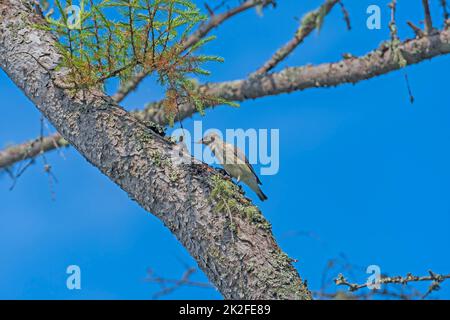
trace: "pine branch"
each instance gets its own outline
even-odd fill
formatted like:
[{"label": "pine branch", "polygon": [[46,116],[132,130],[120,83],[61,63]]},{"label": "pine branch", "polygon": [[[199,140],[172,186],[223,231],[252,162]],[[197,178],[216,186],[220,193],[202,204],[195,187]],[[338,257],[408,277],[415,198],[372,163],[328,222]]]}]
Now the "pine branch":
[{"label": "pine branch", "polygon": [[[247,10],[255,7],[258,5],[262,5],[265,7],[274,2],[271,0],[247,0],[241,4],[223,13],[212,15],[208,21],[204,23],[193,33],[184,40],[180,45],[180,52],[183,52],[194,46],[210,33],[215,28],[234,16]],[[113,96],[114,99],[119,102],[123,100],[130,92],[134,91],[143,80],[149,75],[147,70],[142,71],[138,72],[129,80],[122,83],[117,92]]]}]

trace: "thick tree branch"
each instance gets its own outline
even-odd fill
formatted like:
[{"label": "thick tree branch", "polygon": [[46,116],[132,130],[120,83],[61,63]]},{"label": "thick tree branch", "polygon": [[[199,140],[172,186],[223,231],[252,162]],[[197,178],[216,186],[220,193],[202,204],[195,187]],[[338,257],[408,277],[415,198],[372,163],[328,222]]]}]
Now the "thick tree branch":
[{"label": "thick tree branch", "polygon": [[[0,8],[0,66],[64,137],[73,146],[91,163],[118,185],[145,209],[159,218],[183,244],[212,282],[227,299],[310,299],[310,294],[288,257],[280,250],[273,237],[268,223],[257,208],[243,196],[236,186],[202,163],[178,164],[171,161],[173,144],[152,131],[101,92],[92,90],[81,92],[63,89],[60,85],[65,83],[68,70],[57,68],[61,58],[52,35],[45,31],[36,29],[35,25],[43,22],[41,17],[35,13],[29,1],[15,0],[1,0]],[[229,223],[228,214],[219,209],[216,193],[233,200],[233,228]],[[235,240],[230,240],[233,231]]]}]

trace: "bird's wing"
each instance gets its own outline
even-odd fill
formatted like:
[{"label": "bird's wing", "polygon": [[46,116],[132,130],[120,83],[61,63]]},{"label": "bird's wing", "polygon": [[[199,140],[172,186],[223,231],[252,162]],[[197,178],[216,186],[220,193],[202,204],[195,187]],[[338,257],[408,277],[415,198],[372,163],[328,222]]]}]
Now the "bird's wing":
[{"label": "bird's wing", "polygon": [[247,158],[244,153],[235,146],[233,146],[234,154],[235,157],[240,159],[245,162],[245,163],[250,170],[253,174],[255,176],[256,180],[259,185],[262,185],[262,183],[260,180],[251,164],[249,162]]},{"label": "bird's wing", "polygon": [[224,155],[221,151],[220,153],[221,148],[218,148],[217,146],[213,144],[214,145],[209,146],[212,153],[216,158],[219,162],[219,164],[223,165],[224,161]]}]

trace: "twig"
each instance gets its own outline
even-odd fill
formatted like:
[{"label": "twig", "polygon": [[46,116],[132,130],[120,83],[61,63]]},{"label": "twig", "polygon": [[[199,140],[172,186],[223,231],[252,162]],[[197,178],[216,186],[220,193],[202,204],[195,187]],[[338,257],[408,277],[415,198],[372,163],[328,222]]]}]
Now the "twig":
[{"label": "twig", "polygon": [[348,11],[344,5],[342,1],[343,0],[339,0],[339,5],[340,5],[344,18],[345,23],[346,21],[347,29],[350,30],[352,29],[351,24],[350,16]]},{"label": "twig", "polygon": [[408,26],[411,27],[411,28],[414,32],[417,37],[420,38],[424,36],[424,33],[422,29],[421,29],[412,22],[411,21],[407,21]]},{"label": "twig", "polygon": [[443,13],[444,21],[448,19],[449,19],[450,16],[448,11],[447,2],[446,0],[440,0],[441,5],[443,10]]},{"label": "twig", "polygon": [[[153,270],[149,269],[148,272],[148,276],[144,281],[149,282],[156,283],[160,285],[162,289],[154,294],[152,298],[157,299],[160,297],[171,293],[175,290],[183,286],[190,286],[204,288],[213,288],[212,284],[203,282],[190,281],[190,277],[196,272],[196,268],[190,267],[185,271],[180,279],[168,279],[157,276],[155,276]],[[166,285],[171,285],[167,288]]]},{"label": "twig", "polygon": [[[53,182],[57,183],[58,181],[56,177],[52,171],[52,167],[48,162],[44,152],[41,149],[42,158],[44,165],[44,172],[48,175],[49,191],[50,189],[51,199],[54,201],[56,199],[56,195],[53,186]],[[40,143],[42,146],[42,141],[44,138],[44,126],[48,128],[45,123],[44,117],[42,115],[40,121],[41,125],[40,134],[39,141],[40,139]]]},{"label": "twig", "polygon": [[205,2],[204,5],[210,16],[214,16],[214,14],[215,14],[213,9],[208,5],[209,4]]},{"label": "twig", "polygon": [[17,173],[12,173],[13,181],[13,182],[9,190],[12,191],[16,185],[18,180],[27,169],[33,164],[34,164],[35,160],[34,158],[31,158],[26,164],[25,166],[19,168]]},{"label": "twig", "polygon": [[433,28],[432,20],[429,5],[429,1],[427,0],[422,0],[423,8],[424,6],[425,22],[425,33],[428,35],[432,34]]},{"label": "twig", "polygon": [[419,291],[415,290],[413,292],[409,293],[401,291],[397,292],[386,289],[380,290],[372,290],[368,292],[353,293],[349,292],[340,291],[334,292],[313,291],[313,296],[317,299],[324,299],[347,300],[368,300],[380,297],[384,299],[391,298],[401,300],[412,300],[423,296]]},{"label": "twig", "polygon": [[271,70],[293,52],[293,50],[305,40],[315,29],[319,29],[323,20],[323,19],[340,0],[325,0],[327,1],[315,10],[308,13],[302,18],[300,26],[297,30],[293,38],[282,47],[278,49],[266,63],[256,71],[253,74],[253,76],[261,75],[266,73]]},{"label": "twig", "polygon": [[409,80],[408,75],[405,71],[405,79],[406,83],[409,96],[410,102],[412,104],[414,103],[415,99],[412,93],[412,91]]},{"label": "twig", "polygon": [[388,5],[391,10],[391,19],[389,25],[390,32],[391,36],[391,40],[394,41],[399,40],[398,33],[398,29],[396,23],[396,8],[397,2],[396,0],[392,0]]},{"label": "twig", "polygon": [[[386,276],[382,276],[376,284],[406,284],[410,282],[431,281],[432,282],[428,290],[422,297],[422,299],[426,298],[431,292],[439,289],[441,283],[446,280],[450,278],[450,274],[443,275],[434,273],[433,271],[429,270],[429,276],[416,276],[410,273],[408,273],[405,277],[399,276],[390,277]],[[347,286],[350,292],[354,292],[360,289],[368,287],[369,283],[359,284],[355,283],[351,283],[340,273],[335,280],[335,285],[342,285]]]}]

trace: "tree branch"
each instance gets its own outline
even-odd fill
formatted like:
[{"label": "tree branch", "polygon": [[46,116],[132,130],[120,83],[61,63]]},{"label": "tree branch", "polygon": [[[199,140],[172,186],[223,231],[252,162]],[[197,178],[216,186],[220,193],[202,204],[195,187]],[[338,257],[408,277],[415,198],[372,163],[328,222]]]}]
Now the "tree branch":
[{"label": "tree branch", "polygon": [[[437,274],[430,270],[428,271],[429,275],[427,276],[416,276],[410,273],[408,273],[405,277],[401,276],[395,276],[391,277],[387,276],[382,276],[377,283],[382,284],[406,284],[410,282],[432,281],[426,293],[422,297],[423,299],[427,297],[433,290],[438,290],[441,283],[447,279],[450,279],[450,274],[445,275]],[[367,288],[369,285],[368,283],[358,284],[354,283],[350,283],[341,273],[335,280],[336,285],[343,285],[348,287],[349,291],[353,292],[363,288]]]},{"label": "tree branch", "polygon": [[327,1],[315,10],[308,13],[302,18],[300,26],[296,32],[293,38],[282,47],[276,51],[273,55],[262,67],[255,71],[254,75],[261,75],[266,73],[271,70],[293,52],[295,48],[299,45],[316,29],[320,29],[322,23],[324,18],[331,10],[340,0],[325,0]]},{"label": "tree branch", "polygon": [[407,21],[407,25],[412,29],[416,36],[416,37],[420,37],[419,38],[424,36],[424,33],[422,29],[417,26],[412,22],[411,21]]},{"label": "tree branch", "polygon": [[347,26],[347,29],[350,30],[352,29],[351,25],[350,16],[348,11],[342,1],[343,0],[340,0],[339,2],[339,6],[340,5],[344,20]]},{"label": "tree branch", "polygon": [[[198,90],[210,96],[218,96],[230,101],[241,101],[314,88],[322,88],[333,87],[344,84],[353,84],[392,72],[404,68],[397,58],[397,53],[401,52],[407,66],[419,63],[432,58],[450,53],[450,29],[445,29],[430,36],[405,41],[400,43],[394,51],[389,42],[384,43],[378,48],[364,56],[347,58],[338,62],[286,68],[279,72],[253,77],[246,79],[207,84],[200,86]],[[136,113],[137,118],[149,120],[162,124],[167,124],[167,120],[161,106],[162,102],[155,102],[146,106],[145,110]],[[180,106],[180,118],[183,119],[190,116],[196,112],[195,106],[185,104]]]},{"label": "tree branch", "polygon": [[443,11],[443,15],[444,21],[450,18],[447,6],[447,0],[440,0],[440,3]]},{"label": "tree branch", "polygon": [[33,158],[41,154],[55,149],[61,147],[68,146],[67,141],[62,138],[60,134],[56,133],[46,137],[40,138],[21,144],[9,147],[2,151],[0,151],[0,169],[5,168],[11,166],[17,162],[23,161],[28,159]]},{"label": "tree branch", "polygon": [[433,29],[433,27],[431,15],[429,5],[429,1],[427,0],[422,0],[423,8],[424,8],[425,20],[424,18],[425,24],[425,32],[428,36],[429,35],[432,33]]},{"label": "tree branch", "polygon": [[157,299],[163,296],[171,293],[177,289],[186,286],[190,286],[204,288],[214,288],[211,284],[207,282],[200,282],[194,281],[189,278],[198,270],[195,268],[191,267],[186,269],[180,279],[173,279],[165,278],[158,276],[154,274],[153,270],[149,269],[147,273],[148,273],[147,278],[144,280],[147,282],[159,284],[161,288],[161,290],[153,294],[153,299]]},{"label": "tree branch", "polygon": [[[146,210],[159,218],[171,231],[185,247],[211,281],[227,299],[310,299],[311,295],[288,258],[279,248],[273,237],[270,226],[261,213],[239,190],[231,181],[225,179],[215,170],[202,163],[180,164],[172,162],[173,144],[151,130],[115,103],[101,91],[89,90],[79,91],[63,89],[59,84],[66,82],[69,70],[57,67],[62,58],[51,33],[34,27],[44,21],[36,14],[30,2],[19,0],[1,0],[0,7],[0,66],[52,124],[86,159],[125,191]],[[227,213],[221,209],[214,194],[221,194],[233,203],[233,221],[236,228],[230,229]],[[235,241],[231,241],[230,232],[235,232]]]}]

